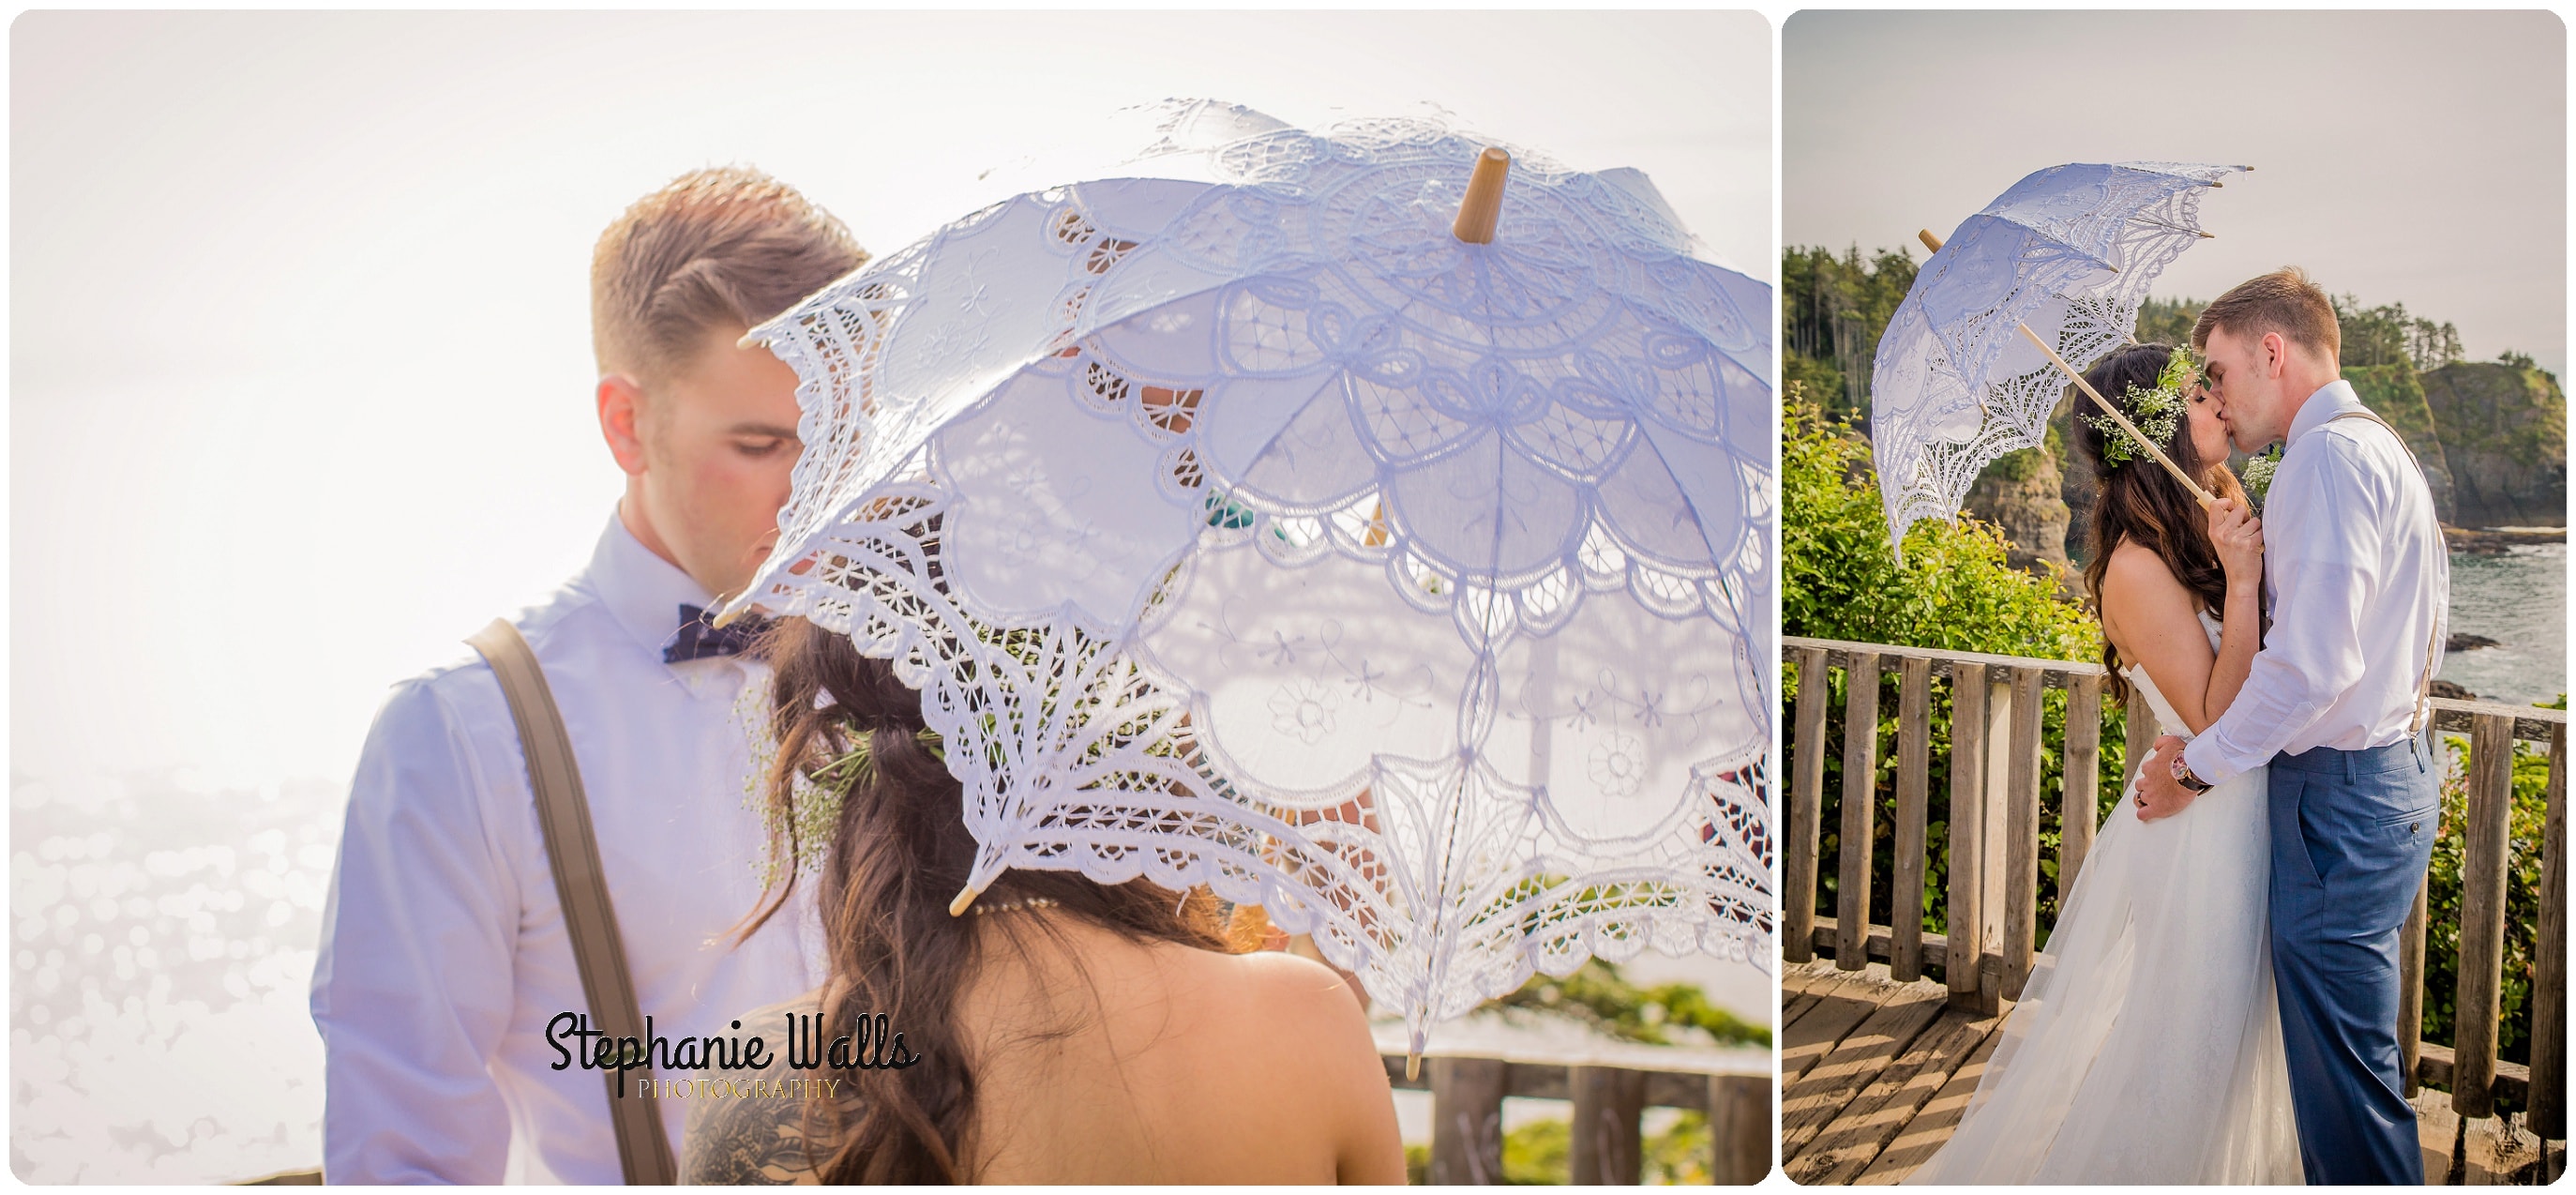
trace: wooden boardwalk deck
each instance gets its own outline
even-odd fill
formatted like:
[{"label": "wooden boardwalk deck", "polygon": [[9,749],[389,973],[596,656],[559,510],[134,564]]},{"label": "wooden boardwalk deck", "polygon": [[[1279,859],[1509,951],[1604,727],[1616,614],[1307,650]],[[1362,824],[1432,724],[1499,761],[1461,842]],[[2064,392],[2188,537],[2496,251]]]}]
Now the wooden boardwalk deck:
[{"label": "wooden boardwalk deck", "polygon": [[1947,1007],[1944,985],[1934,981],[1894,982],[1883,963],[1852,972],[1837,971],[1831,959],[1819,959],[1783,970],[1781,1154],[1786,1175],[1801,1184],[1894,1184],[1920,1166],[1948,1139],[1976,1086],[2011,1006],[1992,1016]]},{"label": "wooden boardwalk deck", "polygon": [[[1803,1185],[1897,1184],[1946,1143],[1981,1079],[2011,1005],[1990,1016],[1947,1006],[1945,989],[1939,981],[1896,982],[1882,963],[1854,972],[1837,971],[1829,957],[1783,969],[1780,1152],[1787,1177]],[[2511,1119],[2488,1118],[2466,1122],[2450,1110],[2448,1093],[2429,1088],[2415,1097],[2429,1185],[2496,1185],[2531,1182],[2540,1166],[2540,1144]],[[2551,1142],[2547,1173],[2563,1172],[2563,1147]]]}]

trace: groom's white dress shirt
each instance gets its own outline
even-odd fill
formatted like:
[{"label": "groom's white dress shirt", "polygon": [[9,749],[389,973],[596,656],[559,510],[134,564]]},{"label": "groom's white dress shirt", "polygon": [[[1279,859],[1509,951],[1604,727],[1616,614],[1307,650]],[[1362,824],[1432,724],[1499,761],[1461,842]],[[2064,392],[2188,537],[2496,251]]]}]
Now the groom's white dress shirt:
[{"label": "groom's white dress shirt", "polygon": [[[2339,414],[2368,410],[2348,383],[2338,379],[2306,400],[2286,436],[2286,448],[2264,503],[2265,573],[2273,621],[2243,689],[2223,715],[2185,749],[2193,773],[2215,784],[2267,763],[2276,755],[2324,747],[2353,750],[2404,742],[2426,666],[2428,637],[2447,621],[2448,563],[2428,485],[2393,431],[2369,419],[2339,419]],[[2436,643],[2432,666],[2438,671],[2441,645]]]},{"label": "groom's white dress shirt", "polygon": [[[374,723],[355,776],[310,999],[326,1049],[325,1174],[330,1182],[622,1182],[601,1072],[556,1069],[545,1031],[555,1014],[586,1009],[512,717],[490,667],[474,656],[397,685]],[[512,619],[538,656],[573,743],[639,1002],[664,1037],[727,1033],[732,1017],[808,990],[821,979],[811,899],[799,901],[738,948],[721,940],[760,898],[761,817],[746,802],[747,743],[733,714],[737,696],[766,669],[728,657],[665,665],[661,646],[679,626],[679,604],[710,605],[704,589],[642,544],[613,516],[587,568],[545,601]],[[687,1103],[659,1104],[676,1156]]]}]

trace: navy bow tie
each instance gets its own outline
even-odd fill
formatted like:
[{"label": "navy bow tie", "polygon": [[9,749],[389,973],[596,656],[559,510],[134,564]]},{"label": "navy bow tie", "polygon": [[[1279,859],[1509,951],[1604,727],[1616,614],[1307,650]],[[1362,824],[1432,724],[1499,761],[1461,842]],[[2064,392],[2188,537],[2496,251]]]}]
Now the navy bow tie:
[{"label": "navy bow tie", "polygon": [[695,605],[681,604],[678,608],[681,622],[677,632],[664,643],[663,658],[666,664],[737,655],[751,649],[767,622],[756,615],[748,615],[720,629],[712,624],[711,612]]}]

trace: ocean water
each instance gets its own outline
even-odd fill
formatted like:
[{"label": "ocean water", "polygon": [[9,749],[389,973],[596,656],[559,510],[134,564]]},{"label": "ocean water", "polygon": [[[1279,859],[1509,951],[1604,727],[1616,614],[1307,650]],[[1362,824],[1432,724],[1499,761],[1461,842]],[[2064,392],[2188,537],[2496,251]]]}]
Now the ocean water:
[{"label": "ocean water", "polygon": [[2505,555],[2454,554],[2451,559],[2452,583],[2451,629],[2456,633],[2475,633],[2497,640],[2501,646],[2449,654],[2439,674],[2488,700],[2525,704],[2548,701],[2567,691],[2566,629],[2567,553],[2564,543],[2511,548]]},{"label": "ocean water", "polygon": [[[184,773],[41,781],[18,776],[11,795],[10,1163],[28,1183],[206,1183],[234,1181],[321,1163],[322,1048],[306,1007],[322,908],[338,840],[346,785],[325,780],[238,790],[208,786]],[[1484,1018],[1435,1028],[1433,1045],[1530,1060],[1586,1057],[1600,1050],[1653,1050],[1599,1041],[1571,1024],[1508,1024]],[[1739,964],[1648,955],[1627,969],[1640,982],[1692,981],[1749,1021],[1768,1022],[1769,977]],[[1662,1052],[1685,1066],[1745,1073],[1768,1071],[1769,1050],[1676,1048]],[[1428,1096],[1401,1092],[1398,1117],[1410,1140],[1429,1139]],[[1516,1100],[1509,1123],[1565,1115],[1563,1103]],[[1387,1023],[1377,1033],[1402,1049],[1401,1023]]]},{"label": "ocean water", "polygon": [[10,1156],[12,1172],[29,1183],[216,1183],[319,1163],[322,1051],[305,1004],[344,797],[343,786],[321,782],[226,790],[194,785],[186,774],[44,782],[15,777],[11,794],[10,934]]}]

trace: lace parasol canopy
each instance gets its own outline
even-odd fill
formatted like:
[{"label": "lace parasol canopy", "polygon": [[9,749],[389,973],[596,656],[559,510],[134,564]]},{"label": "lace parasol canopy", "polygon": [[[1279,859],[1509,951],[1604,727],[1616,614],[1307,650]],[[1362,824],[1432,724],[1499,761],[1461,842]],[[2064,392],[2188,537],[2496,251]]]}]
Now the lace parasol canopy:
[{"label": "lace parasol canopy", "polygon": [[2154,278],[2204,234],[2196,221],[2204,191],[2246,167],[2165,163],[2061,164],[2026,176],[1958,229],[1922,267],[1880,339],[1871,382],[1871,437],[1891,539],[1900,552],[1906,530],[1918,519],[1954,519],[1982,469],[2006,453],[2042,445],[2051,414],[2070,378],[2020,331],[2023,324],[2078,372],[2127,341]]},{"label": "lace parasol canopy", "polygon": [[1114,178],[1023,195],[963,218],[752,331],[799,374],[804,445],[777,550],[735,603],[844,632],[922,691],[979,847],[971,888],[1012,867],[1075,869],[1103,883],[1203,884],[1299,933],[1408,1017],[1417,1053],[1430,1023],[1594,956],[1707,952],[1768,967],[1775,912],[1765,664],[1772,658],[1770,292],[1764,284],[1707,263],[1643,175],[1582,173],[1519,154],[1491,245],[1462,243],[1449,228],[1483,141],[1426,120],[1361,121],[1309,134],[1237,107],[1177,106],[1159,152],[1201,155],[1220,182]]}]

